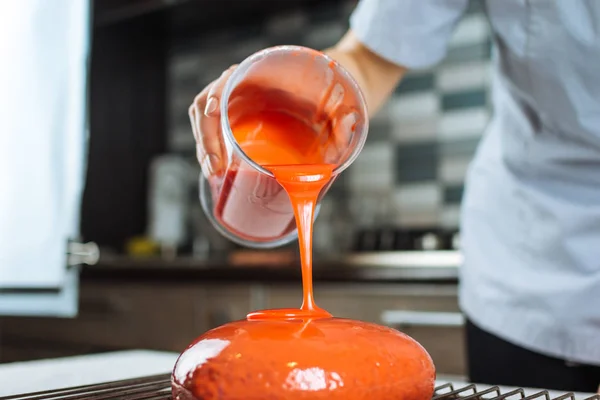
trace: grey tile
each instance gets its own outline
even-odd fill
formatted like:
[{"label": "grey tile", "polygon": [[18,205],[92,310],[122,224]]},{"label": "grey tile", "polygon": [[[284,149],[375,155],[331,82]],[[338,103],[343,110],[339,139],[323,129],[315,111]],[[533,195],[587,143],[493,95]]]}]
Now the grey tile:
[{"label": "grey tile", "polygon": [[327,48],[338,42],[340,38],[344,35],[347,29],[344,23],[335,21],[326,22],[317,24],[312,24],[310,29],[304,30],[303,35],[303,44],[309,47],[320,49]]},{"label": "grey tile", "polygon": [[396,94],[401,94],[422,91],[433,90],[435,82],[435,77],[433,73],[429,74],[411,75],[405,77],[395,91]]},{"label": "grey tile", "polygon": [[264,39],[271,45],[280,45],[284,44],[301,45],[303,41],[303,32],[309,28],[308,13],[304,10],[300,9],[290,10],[290,11],[272,15],[265,23],[263,27]]},{"label": "grey tile", "polygon": [[480,139],[478,138],[470,138],[453,141],[448,141],[440,143],[440,153],[444,156],[472,156],[475,152],[479,143]]},{"label": "grey tile", "polygon": [[443,197],[443,204],[460,204],[461,202],[464,190],[464,185],[455,185],[457,186],[452,186],[444,188]]},{"label": "grey tile", "polygon": [[486,60],[490,58],[491,52],[491,41],[484,41],[486,42],[450,48],[446,57],[443,62],[445,64],[451,64],[469,62],[469,61]]},{"label": "grey tile", "polygon": [[456,229],[460,227],[460,214],[461,208],[459,204],[455,204],[453,205],[445,205],[442,210],[440,217],[440,224],[442,228]]},{"label": "grey tile", "polygon": [[193,76],[186,76],[174,77],[169,80],[169,89],[172,94],[176,94],[176,96],[184,96],[193,99],[198,92],[200,90],[207,84],[211,82],[209,80],[207,83],[207,78],[200,74],[197,74]]},{"label": "grey tile", "polygon": [[437,170],[437,161],[438,155],[436,143],[425,143],[423,144],[405,144],[396,147],[395,167],[395,171],[394,181],[398,184],[413,182],[432,180],[436,180]]},{"label": "grey tile", "polygon": [[226,57],[228,63],[239,63],[246,58],[252,54],[266,47],[266,41],[259,38],[254,39],[246,39],[248,40],[241,39],[236,42],[228,47],[228,51]]},{"label": "grey tile", "polygon": [[453,93],[449,94],[444,94],[441,99],[442,110],[447,111],[465,108],[485,106],[487,98],[487,93],[484,87],[483,89],[478,89]]}]

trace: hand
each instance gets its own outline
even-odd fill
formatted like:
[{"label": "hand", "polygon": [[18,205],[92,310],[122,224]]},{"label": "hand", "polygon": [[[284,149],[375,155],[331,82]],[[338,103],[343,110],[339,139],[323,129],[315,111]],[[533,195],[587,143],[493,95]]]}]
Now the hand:
[{"label": "hand", "polygon": [[220,117],[220,102],[222,91],[226,82],[233,72],[237,65],[233,65],[223,72],[220,77],[215,80],[205,87],[195,98],[188,110],[193,133],[196,141],[196,150],[197,158],[203,173],[207,179],[213,176],[218,176],[223,173],[227,162],[225,148],[221,132]]},{"label": "hand", "polygon": [[[276,87],[270,87],[259,79],[255,81],[251,79],[237,87],[228,102],[230,124],[235,123],[236,117],[265,109],[270,110],[282,109],[282,105],[294,105],[293,112],[301,120],[315,127],[317,137],[315,145],[318,141],[322,158],[320,162],[339,164],[349,156],[349,152],[354,149],[351,144],[356,133],[356,127],[366,117],[339,100],[333,101],[331,97],[336,98],[340,95],[333,84],[323,87],[322,98],[316,99],[320,104],[315,104],[299,97],[292,91],[283,90]],[[223,72],[220,77],[205,87],[195,98],[189,109],[190,120],[195,138],[197,158],[203,174],[211,184],[217,185],[223,175],[228,164],[227,155],[221,128],[220,111],[222,92],[227,81],[238,65],[233,65]]]}]

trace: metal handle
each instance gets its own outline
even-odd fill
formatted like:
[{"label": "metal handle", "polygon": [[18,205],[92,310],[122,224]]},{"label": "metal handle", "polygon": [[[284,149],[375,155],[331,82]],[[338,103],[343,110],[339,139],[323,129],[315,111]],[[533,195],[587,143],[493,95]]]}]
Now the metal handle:
[{"label": "metal handle", "polygon": [[98,245],[94,242],[83,243],[75,242],[69,242],[67,249],[67,263],[69,267],[75,266],[80,264],[95,265],[99,261],[100,253]]},{"label": "metal handle", "polygon": [[394,310],[386,310],[381,314],[381,319],[384,324],[390,326],[416,326],[439,327],[462,327],[465,323],[465,318],[462,313],[456,312],[432,312],[416,311]]}]

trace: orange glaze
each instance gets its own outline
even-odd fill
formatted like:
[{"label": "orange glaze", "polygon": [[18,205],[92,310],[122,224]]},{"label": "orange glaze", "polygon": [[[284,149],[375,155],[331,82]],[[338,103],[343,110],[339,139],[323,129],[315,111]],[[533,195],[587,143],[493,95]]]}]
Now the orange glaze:
[{"label": "orange glaze", "polygon": [[[246,154],[253,160],[272,172],[277,182],[287,193],[293,210],[298,231],[302,271],[303,291],[303,303],[300,309],[304,312],[312,311],[321,316],[331,316],[327,312],[317,308],[314,300],[312,280],[312,232],[314,213],[319,194],[332,177],[335,165],[321,163],[329,141],[333,141],[332,135],[326,134],[320,137],[306,124],[293,116],[280,112],[265,111],[255,114],[251,114],[237,120],[232,129],[236,139]],[[251,314],[249,318],[257,317],[257,314]]]},{"label": "orange glaze", "polygon": [[309,311],[321,316],[332,316],[324,310],[318,308],[314,301],[312,278],[312,233],[314,213],[318,197],[322,189],[331,180],[334,165],[324,164],[316,164],[312,165],[298,165],[268,166],[267,168],[273,172],[276,179],[284,188],[288,194],[293,208],[298,232],[298,238],[300,250],[303,288],[303,302],[301,308],[304,312]]},{"label": "orange glaze", "polygon": [[240,321],[227,324],[207,332],[194,342],[180,357],[173,372],[173,398],[181,400],[302,400],[430,400],[433,392],[435,372],[432,363],[424,349],[414,340],[395,330],[369,323],[337,318],[320,318],[311,320],[293,319],[272,319],[257,321]]},{"label": "orange glaze", "polygon": [[[257,237],[267,240],[290,233],[295,229],[293,208],[290,204],[289,197],[279,181],[257,171],[245,163],[233,166],[226,172],[221,190],[215,206],[215,214],[222,224],[243,237]],[[244,153],[255,162],[267,169],[288,165],[309,165],[313,168],[325,158],[326,152],[335,150],[336,145],[328,123],[317,125],[318,133],[310,126],[291,115],[280,111],[257,111],[236,119],[232,126],[232,131]],[[331,170],[324,179],[323,184],[329,183]],[[328,165],[322,167],[326,170],[331,169]]]},{"label": "orange glaze", "polygon": [[[203,334],[182,353],[173,372],[173,398],[181,400],[294,399],[387,400],[429,400],[433,394],[435,371],[433,363],[427,352],[415,340],[395,330],[366,322],[335,318],[315,304],[312,281],[312,231],[315,206],[322,190],[331,180],[335,165],[323,163],[325,153],[332,145],[331,135],[325,130],[316,131],[291,115],[279,112],[259,112],[245,115],[232,125],[232,130],[238,142],[246,154],[273,174],[280,191],[284,191],[297,225],[302,268],[303,302],[299,309],[264,310],[250,313],[245,320],[229,323]],[[241,213],[260,212],[258,208],[248,209],[247,198],[256,191],[257,183],[273,185],[257,178],[258,173],[251,170],[228,172],[233,186],[237,182],[236,190],[223,190],[216,209],[222,213],[226,206]],[[242,229],[255,229],[261,219],[255,219],[253,225],[244,225],[233,219]],[[275,221],[271,218],[261,229],[268,230]],[[244,192],[244,187],[252,187],[253,192]],[[252,184],[244,186],[244,179]],[[277,192],[271,185],[271,193]]]}]

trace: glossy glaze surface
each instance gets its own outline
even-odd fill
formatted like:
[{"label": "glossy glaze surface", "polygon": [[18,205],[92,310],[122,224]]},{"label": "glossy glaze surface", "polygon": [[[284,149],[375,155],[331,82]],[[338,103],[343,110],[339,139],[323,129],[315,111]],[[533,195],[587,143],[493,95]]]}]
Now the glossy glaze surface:
[{"label": "glossy glaze surface", "polygon": [[433,392],[435,373],[433,363],[424,349],[415,341],[398,331],[373,324],[351,320],[331,318],[308,320],[290,320],[278,319],[234,322],[215,329],[201,336],[182,354],[174,370],[174,397],[179,396],[180,400],[193,399],[211,400],[256,399],[300,399],[389,400],[393,399],[412,400],[429,400]]}]

